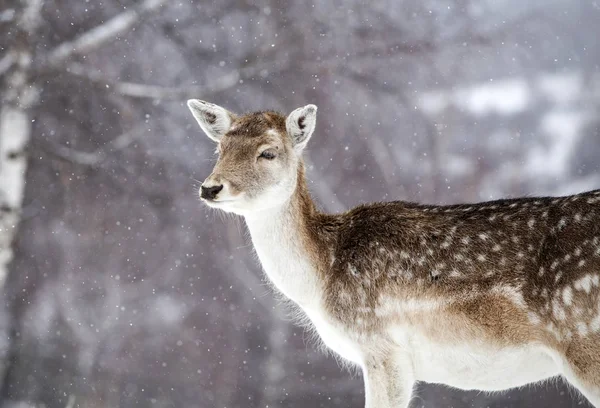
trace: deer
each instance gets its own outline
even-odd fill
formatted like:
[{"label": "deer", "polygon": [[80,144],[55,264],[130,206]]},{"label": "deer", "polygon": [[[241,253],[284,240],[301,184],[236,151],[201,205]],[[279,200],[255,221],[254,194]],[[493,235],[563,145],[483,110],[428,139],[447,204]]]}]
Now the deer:
[{"label": "deer", "polygon": [[402,201],[368,203],[338,214],[328,214],[318,209],[308,190],[302,154],[316,127],[317,106],[310,104],[294,110],[286,116],[271,110],[237,115],[218,105],[194,99],[186,103],[205,134],[217,144],[218,158],[211,174],[203,181],[198,194],[207,206],[243,217],[262,268],[275,289],[303,313],[327,348],[363,373],[366,408],[407,408],[410,403],[415,381],[444,384],[462,390],[501,391],[562,376],[595,406],[600,408],[600,189],[571,196],[514,198],[469,204],[431,205]]}]

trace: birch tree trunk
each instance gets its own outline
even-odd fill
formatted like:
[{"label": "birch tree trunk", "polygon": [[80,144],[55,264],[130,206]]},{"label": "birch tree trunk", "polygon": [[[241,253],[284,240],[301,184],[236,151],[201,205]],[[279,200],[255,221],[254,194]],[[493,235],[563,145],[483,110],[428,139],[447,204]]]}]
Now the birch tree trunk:
[{"label": "birch tree trunk", "polygon": [[32,42],[40,22],[41,0],[30,0],[25,6],[15,25],[16,42],[14,46],[5,57],[6,72],[1,85],[0,130],[0,288],[4,285],[8,272],[8,266],[14,256],[11,245],[19,224],[25,184],[25,176],[27,165],[26,148],[30,139],[32,126],[31,109],[38,99],[38,91],[37,87],[30,77],[30,71],[32,60]]},{"label": "birch tree trunk", "polygon": [[[24,193],[27,164],[26,148],[31,136],[32,122],[31,111],[38,98],[38,88],[31,79],[31,75],[33,40],[40,22],[42,0],[32,0],[25,2],[20,14],[15,17],[14,32],[16,39],[0,64],[0,88],[0,286],[0,290],[4,287],[8,274],[8,267],[13,258],[12,242],[18,230]],[[9,342],[0,351],[2,355],[0,366],[0,383],[3,384],[14,351]],[[6,328],[9,333],[5,333],[9,339],[13,337],[14,331]]]}]

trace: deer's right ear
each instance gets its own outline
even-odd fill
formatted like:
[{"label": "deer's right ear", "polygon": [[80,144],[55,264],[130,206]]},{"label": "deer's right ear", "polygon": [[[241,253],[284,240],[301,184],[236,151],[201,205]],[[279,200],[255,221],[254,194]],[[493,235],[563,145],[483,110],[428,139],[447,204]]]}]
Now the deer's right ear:
[{"label": "deer's right ear", "polygon": [[218,143],[224,134],[225,135],[230,128],[235,115],[220,106],[203,101],[194,99],[187,100],[188,107],[197,121],[208,137]]}]

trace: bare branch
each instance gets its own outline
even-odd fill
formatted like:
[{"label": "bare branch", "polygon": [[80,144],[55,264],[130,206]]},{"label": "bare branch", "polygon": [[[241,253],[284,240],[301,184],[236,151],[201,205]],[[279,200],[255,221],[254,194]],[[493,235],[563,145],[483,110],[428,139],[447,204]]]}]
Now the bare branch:
[{"label": "bare branch", "polygon": [[83,152],[70,148],[64,146],[56,145],[48,149],[53,154],[68,161],[79,164],[89,166],[93,166],[97,165],[107,158],[107,151],[112,147],[116,150],[120,150],[126,147],[133,142],[136,138],[145,128],[145,126],[138,126],[131,130],[120,135],[102,147],[93,152]]},{"label": "bare branch", "polygon": [[141,17],[155,10],[165,3],[167,0],[145,0],[140,4],[114,17],[105,23],[92,29],[81,35],[72,41],[68,41],[63,43],[50,52],[48,59],[48,65],[55,67],[60,66],[73,56],[87,53],[112,40],[118,35],[127,31],[139,21]]},{"label": "bare branch", "polygon": [[31,33],[36,30],[38,26],[41,19],[41,11],[43,4],[43,0],[28,0],[25,8],[23,13],[21,17],[21,23],[26,31]]},{"label": "bare branch", "polygon": [[0,23],[7,23],[13,21],[16,13],[14,8],[9,8],[2,11],[0,11]]},{"label": "bare branch", "polygon": [[174,88],[165,87],[125,82],[119,82],[115,84],[115,90],[122,95],[137,98],[168,99],[180,99],[191,98],[202,93],[214,93],[228,89],[238,84],[240,79],[240,72],[233,72],[219,78],[208,86],[197,86]]},{"label": "bare branch", "polygon": [[15,53],[9,51],[5,56],[0,59],[0,75],[2,75],[8,71],[16,61]]},{"label": "bare branch", "polygon": [[75,406],[76,397],[73,395],[69,395],[68,401],[66,407],[64,408],[74,408]]},{"label": "bare branch", "polygon": [[[193,98],[208,94],[212,94],[224,91],[238,85],[240,81],[260,75],[267,70],[267,65],[260,65],[248,67],[226,74],[214,80],[207,84],[199,86],[191,85],[179,87],[168,87],[130,82],[115,81],[105,77],[102,73],[97,72],[90,69],[81,64],[73,63],[67,67],[67,72],[87,79],[105,88],[112,89],[115,93],[134,98],[169,99],[179,100]],[[274,68],[270,65],[269,74],[285,70],[289,65],[286,60]]]}]

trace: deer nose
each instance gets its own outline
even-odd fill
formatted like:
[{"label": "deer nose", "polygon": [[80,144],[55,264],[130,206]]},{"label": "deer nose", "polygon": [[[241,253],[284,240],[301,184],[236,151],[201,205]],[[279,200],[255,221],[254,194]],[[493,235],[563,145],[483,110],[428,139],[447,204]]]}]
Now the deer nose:
[{"label": "deer nose", "polygon": [[203,186],[201,188],[201,197],[205,199],[212,200],[214,200],[219,192],[223,189],[223,185],[218,185],[216,186],[207,187]]}]

